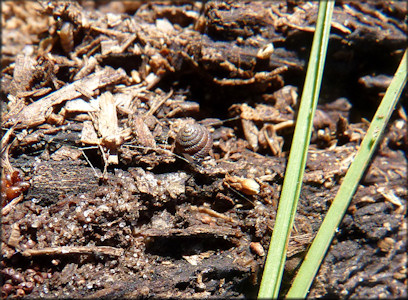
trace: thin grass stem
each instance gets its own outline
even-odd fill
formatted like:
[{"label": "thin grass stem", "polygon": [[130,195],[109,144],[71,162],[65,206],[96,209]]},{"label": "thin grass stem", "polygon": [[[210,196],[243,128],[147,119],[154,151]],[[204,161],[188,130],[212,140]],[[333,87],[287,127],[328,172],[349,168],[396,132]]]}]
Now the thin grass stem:
[{"label": "thin grass stem", "polygon": [[279,294],[280,288],[286,257],[286,252],[290,234],[292,228],[302,182],[307,156],[308,145],[310,141],[314,114],[317,105],[327,48],[329,37],[332,14],[334,1],[320,1],[316,27],[303,91],[291,149],[288,162],[276,219],[275,226],[273,232],[258,296],[260,298],[277,298]]},{"label": "thin grass stem", "polygon": [[297,299],[306,297],[309,289],[324,257],[335,233],[345,213],[355,191],[368,165],[377,145],[381,138],[383,132],[407,81],[407,69],[408,63],[406,50],[395,75],[389,86],[379,107],[371,122],[370,126],[349,169],[331,206],[327,213],[317,234],[286,296],[288,298],[295,298]]}]

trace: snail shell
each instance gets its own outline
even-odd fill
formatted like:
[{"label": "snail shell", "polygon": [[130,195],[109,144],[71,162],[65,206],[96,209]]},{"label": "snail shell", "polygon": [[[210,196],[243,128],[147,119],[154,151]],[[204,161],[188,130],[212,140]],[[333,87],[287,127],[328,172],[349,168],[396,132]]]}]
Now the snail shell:
[{"label": "snail shell", "polygon": [[201,125],[195,123],[193,124],[187,124],[178,132],[176,140],[176,146],[178,151],[183,154],[187,154],[191,156],[196,159],[201,159],[207,156],[212,148],[213,143],[211,135],[207,128]]}]

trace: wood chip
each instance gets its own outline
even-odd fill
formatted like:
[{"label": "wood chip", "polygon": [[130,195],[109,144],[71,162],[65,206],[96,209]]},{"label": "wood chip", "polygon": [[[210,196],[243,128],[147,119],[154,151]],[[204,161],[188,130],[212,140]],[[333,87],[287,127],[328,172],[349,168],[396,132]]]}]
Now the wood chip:
[{"label": "wood chip", "polygon": [[146,147],[154,148],[156,147],[156,143],[154,139],[153,135],[146,124],[144,118],[142,117],[135,117],[133,121],[133,125],[132,128],[134,133],[137,138],[139,144]]},{"label": "wood chip", "polygon": [[99,102],[98,125],[98,130],[103,140],[111,136],[116,136],[118,133],[118,122],[115,102],[111,92],[107,92],[98,97]]},{"label": "wood chip", "polygon": [[[29,128],[37,126],[44,123],[49,115],[52,113],[52,107],[65,101],[77,98],[88,92],[93,95],[96,91],[96,90],[108,85],[119,82],[126,77],[125,71],[121,69],[116,70],[107,66],[105,69],[65,86],[51,94],[23,108],[21,112],[14,116],[5,116],[9,126],[18,123],[17,128]],[[86,87],[86,93],[84,88],[84,87]]]},{"label": "wood chip", "polygon": [[96,132],[94,126],[91,121],[86,121],[84,122],[83,123],[83,128],[81,134],[81,142],[85,144],[92,145],[97,145],[99,142],[99,140]]},{"label": "wood chip", "polygon": [[78,149],[63,145],[65,146],[63,146],[51,155],[51,159],[56,160],[54,161],[59,161],[67,159],[76,160],[82,155],[82,151]]},{"label": "wood chip", "polygon": [[82,254],[107,255],[121,257],[124,253],[124,249],[116,248],[108,246],[65,246],[63,247],[48,247],[40,249],[28,249],[23,251],[22,254],[24,256],[52,255],[75,254]]},{"label": "wood chip", "polygon": [[3,208],[2,209],[1,214],[2,212],[2,216],[4,216],[8,214],[19,202],[23,200],[23,195],[21,195],[14,199],[10,202]]}]

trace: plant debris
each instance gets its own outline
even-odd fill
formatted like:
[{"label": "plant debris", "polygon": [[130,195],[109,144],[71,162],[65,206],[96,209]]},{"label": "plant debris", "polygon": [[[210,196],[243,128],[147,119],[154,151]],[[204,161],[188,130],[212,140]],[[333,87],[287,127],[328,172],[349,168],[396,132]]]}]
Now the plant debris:
[{"label": "plant debris", "polygon": [[[292,137],[318,10],[318,2],[166,1],[4,1],[2,5],[2,138],[1,142],[2,182],[2,234],[1,249],[2,297],[89,298],[208,298],[255,298],[275,221],[283,177]],[[288,248],[283,289],[288,287],[304,254],[316,233],[365,134],[374,110],[388,85],[406,46],[407,7],[392,1],[381,3],[342,1],[335,6],[320,103],[316,115],[299,207]],[[407,162],[407,94],[405,90],[377,153],[362,181],[310,291],[309,297],[382,297],[407,298],[406,250]],[[201,156],[179,148],[177,142],[179,130],[194,123],[205,129],[207,142]]]}]

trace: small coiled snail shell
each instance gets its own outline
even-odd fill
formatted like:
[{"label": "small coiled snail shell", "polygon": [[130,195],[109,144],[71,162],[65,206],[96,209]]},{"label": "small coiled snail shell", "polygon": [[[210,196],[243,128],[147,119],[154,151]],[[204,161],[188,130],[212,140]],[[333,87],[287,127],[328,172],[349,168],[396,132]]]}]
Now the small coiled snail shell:
[{"label": "small coiled snail shell", "polygon": [[207,156],[212,148],[213,144],[212,138],[210,133],[207,128],[194,122],[194,124],[186,124],[178,133],[176,139],[176,148],[179,153],[189,155],[195,159],[201,159]]}]

